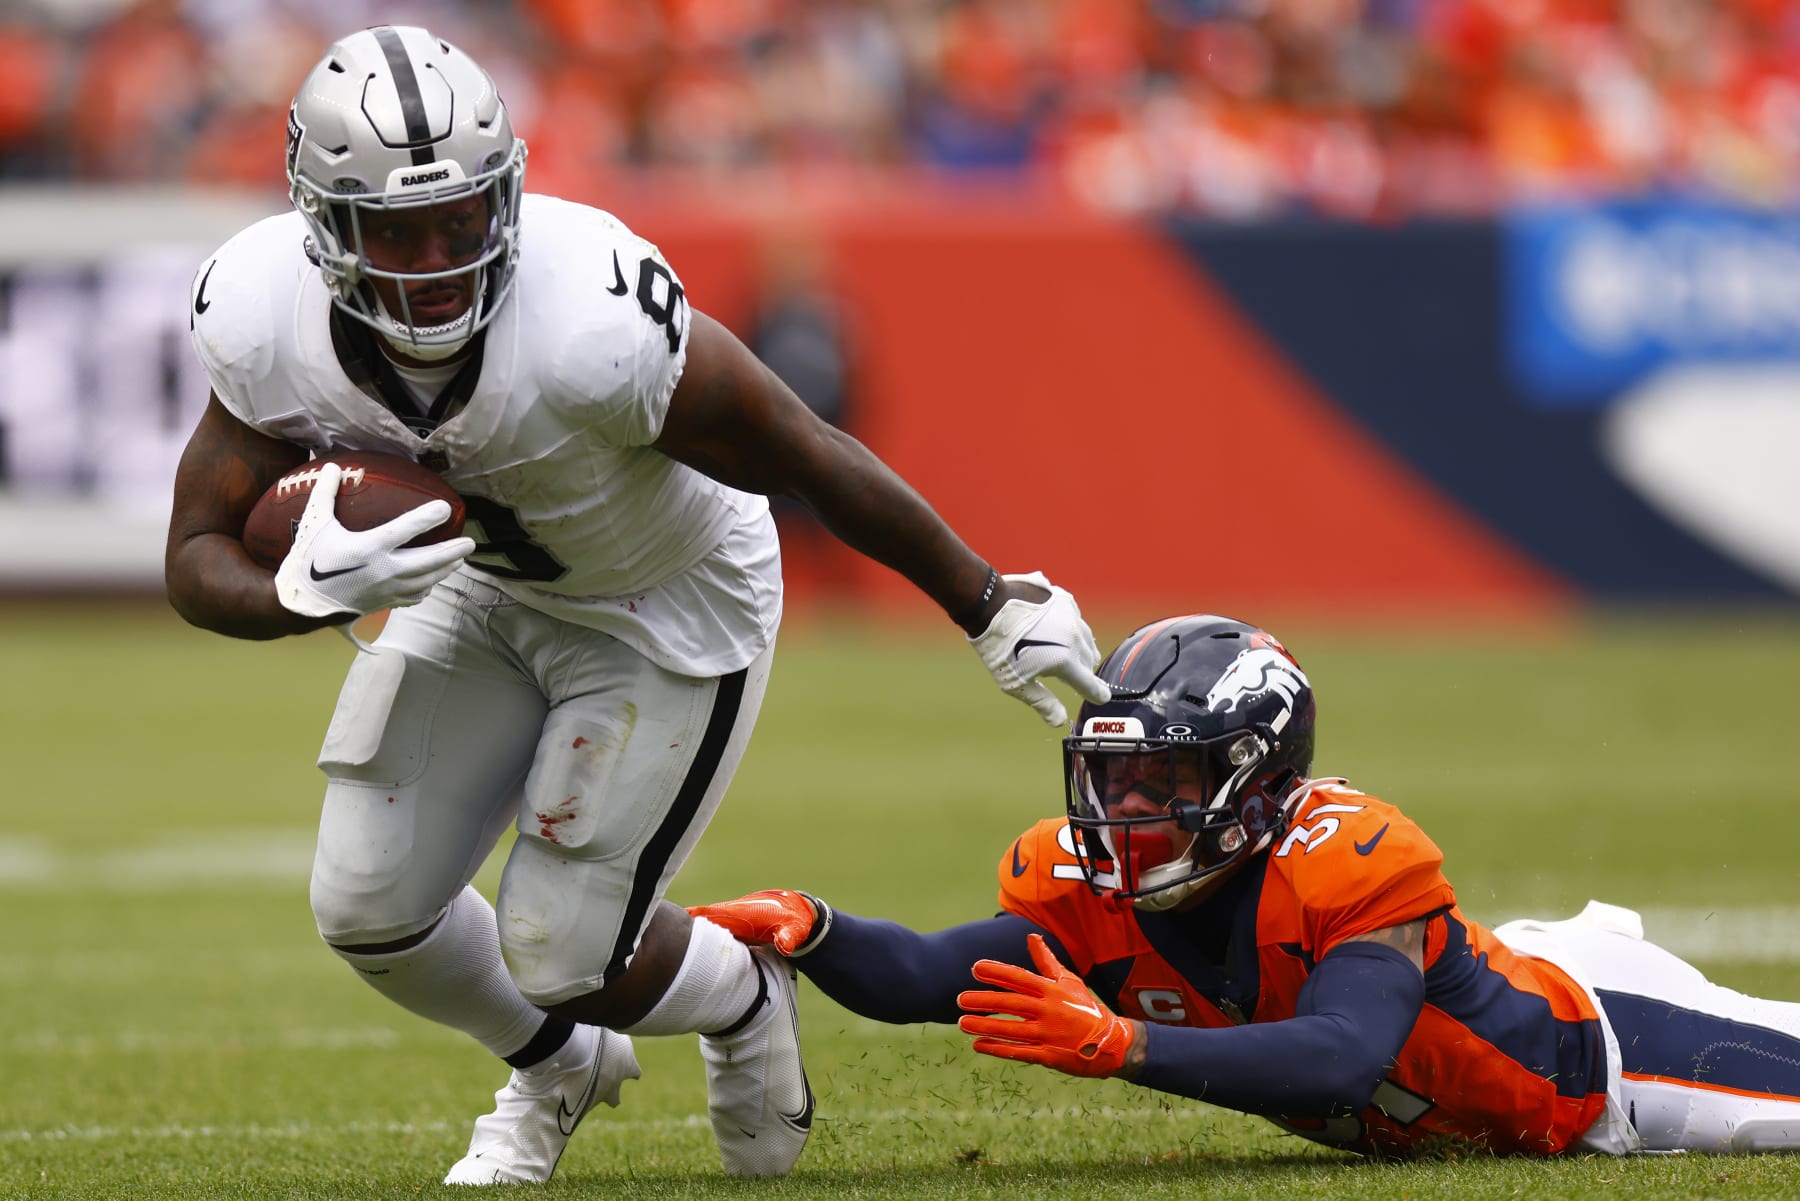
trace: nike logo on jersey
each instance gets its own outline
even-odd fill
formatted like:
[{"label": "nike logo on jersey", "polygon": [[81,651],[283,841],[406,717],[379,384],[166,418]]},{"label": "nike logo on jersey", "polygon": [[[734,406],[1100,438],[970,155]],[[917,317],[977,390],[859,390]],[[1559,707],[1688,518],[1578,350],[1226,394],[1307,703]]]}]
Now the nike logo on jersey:
[{"label": "nike logo on jersey", "polygon": [[1012,854],[1012,862],[1011,869],[1013,877],[1018,878],[1026,872],[1029,866],[1029,861],[1021,861],[1019,842],[1015,841]]},{"label": "nike logo on jersey", "polygon": [[216,265],[216,260],[208,264],[206,271],[203,275],[195,295],[194,310],[195,314],[203,314],[210,308],[210,302],[205,299],[205,292],[211,271]]},{"label": "nike logo on jersey", "polygon": [[314,565],[309,565],[309,574],[314,581],[322,581],[340,576],[359,569],[363,564],[358,564],[349,567],[322,572]]},{"label": "nike logo on jersey", "polygon": [[1049,641],[1026,639],[1021,639],[1012,647],[1011,655],[1016,658],[1023,650],[1033,647],[1055,647],[1059,649],[1066,649],[1064,644]]},{"label": "nike logo on jersey", "polygon": [[616,249],[613,253],[613,265],[615,273],[615,284],[607,289],[607,293],[617,296],[623,296],[629,290],[624,278]]},{"label": "nike logo on jersey", "polygon": [[1357,842],[1353,844],[1357,853],[1364,856],[1371,854],[1388,830],[1390,824],[1384,824],[1382,828],[1365,842]]}]

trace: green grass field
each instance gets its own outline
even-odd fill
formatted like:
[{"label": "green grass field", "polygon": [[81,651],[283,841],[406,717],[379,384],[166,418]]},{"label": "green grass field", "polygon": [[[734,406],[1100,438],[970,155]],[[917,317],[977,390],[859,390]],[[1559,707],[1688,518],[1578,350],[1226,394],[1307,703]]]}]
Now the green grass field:
[{"label": "green grass field", "polygon": [[[452,1194],[437,1183],[506,1072],[472,1043],[391,1008],[318,944],[305,898],[319,776],[311,764],[350,648],[328,634],[256,646],[189,631],[157,606],[0,608],[0,905],[6,914],[0,968],[0,1198],[414,1197]],[[1593,621],[1513,635],[1279,627],[1322,696],[1319,768],[1404,806],[1442,845],[1465,909],[1478,920],[1567,915],[1592,896],[1645,909],[1650,933],[1737,988],[1800,1000],[1800,895],[1792,850],[1800,792],[1789,765],[1800,676],[1800,618],[1698,617]],[[545,1197],[1205,1196],[1227,1198],[1800,1197],[1800,1162],[1784,1158],[1507,1161],[1478,1156],[1403,1166],[1368,1164],[1282,1136],[1261,1122],[1114,1082],[1080,1082],[975,1056],[949,1028],[884,1027],[849,1016],[803,984],[803,1040],[819,1104],[815,1136],[791,1179],[737,1183],[722,1176],[705,1117],[703,1073],[692,1040],[640,1041],[645,1076],[580,1131]],[[689,904],[773,885],[807,886],[844,908],[931,928],[993,912],[996,862],[1022,827],[1062,809],[1058,737],[996,691],[955,632],[812,627],[787,636],[756,739],[724,811],[672,893]],[[1127,626],[1099,622],[1103,643]]]}]

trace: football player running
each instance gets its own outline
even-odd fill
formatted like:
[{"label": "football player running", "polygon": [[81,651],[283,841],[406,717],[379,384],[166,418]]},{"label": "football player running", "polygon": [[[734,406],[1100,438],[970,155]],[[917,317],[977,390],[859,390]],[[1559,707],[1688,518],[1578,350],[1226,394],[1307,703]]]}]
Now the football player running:
[{"label": "football player running", "polygon": [[[603,211],[521,191],[526,155],[491,79],[470,57],[419,27],[378,27],[339,40],[306,78],[290,110],[286,159],[294,212],[250,226],[200,265],[192,298],[193,340],[214,392],[180,463],[166,561],[168,597],[188,622],[240,638],[275,639],[395,608],[378,642],[353,661],[319,755],[327,783],[310,897],[322,938],[378,992],[415,1013],[467,1033],[514,1069],[447,1182],[474,1184],[547,1181],[577,1122],[639,1072],[630,1036],[701,1033],[712,1123],[728,1173],[786,1174],[807,1139],[813,1104],[800,1059],[790,966],[662,899],[722,799],[759,713],[781,611],[780,555],[765,493],[804,502],[842,541],[909,578],[961,626],[1001,686],[1059,725],[1065,711],[1041,678],[1059,677],[1088,699],[1104,699],[1096,647],[1072,597],[1037,574],[1000,576],[869,450],[821,422],[724,328],[691,307],[659,250]],[[416,548],[405,544],[447,515],[437,500],[372,531],[350,532],[333,517],[338,469],[324,466],[287,558],[274,574],[252,564],[238,539],[263,489],[307,458],[348,450],[394,451],[433,466],[467,500],[472,535]],[[509,822],[519,831],[494,908],[468,884]]]},{"label": "football player running", "polygon": [[844,913],[805,893],[776,889],[693,910],[759,947],[773,947],[843,1006],[886,1022],[958,1021],[978,1052],[1090,1077],[1109,1077],[1259,1115],[1318,1143],[1393,1156],[1458,1143],[1508,1153],[1679,1151],[1730,1152],[1800,1149],[1800,1004],[1753,998],[1711,983],[1683,960],[1645,941],[1635,912],[1593,902],[1575,919],[1483,927],[1462,914],[1432,841],[1395,807],[1333,779],[1311,776],[1316,706],[1306,674],[1267,632],[1221,617],[1183,615],[1131,633],[1100,667],[1112,699],[1083,705],[1064,750],[1067,817],[1036,823],[1000,859],[1000,915],[930,934]]}]

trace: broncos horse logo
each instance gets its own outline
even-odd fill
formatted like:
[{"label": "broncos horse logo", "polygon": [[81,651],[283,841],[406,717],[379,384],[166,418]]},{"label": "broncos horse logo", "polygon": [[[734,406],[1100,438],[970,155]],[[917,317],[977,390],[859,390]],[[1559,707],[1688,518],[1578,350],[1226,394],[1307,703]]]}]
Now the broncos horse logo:
[{"label": "broncos horse logo", "polygon": [[1301,689],[1311,686],[1297,664],[1275,646],[1254,646],[1240,653],[1203,699],[1207,713],[1232,712],[1240,704],[1272,692],[1281,696],[1291,710]]}]

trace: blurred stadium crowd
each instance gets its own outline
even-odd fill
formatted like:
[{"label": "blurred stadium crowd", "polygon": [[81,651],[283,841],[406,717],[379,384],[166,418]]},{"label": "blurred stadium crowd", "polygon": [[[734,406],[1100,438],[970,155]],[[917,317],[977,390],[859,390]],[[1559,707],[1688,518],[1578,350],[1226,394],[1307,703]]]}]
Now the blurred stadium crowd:
[{"label": "blurred stadium crowd", "polygon": [[941,174],[1028,177],[1113,210],[1184,209],[1236,219],[1302,212],[1360,219],[1476,213],[1523,198],[1693,194],[1777,207],[1800,197],[1800,5],[1778,0],[430,0],[10,0],[0,18],[0,181],[177,182],[279,189],[285,104],[328,41],[367,23],[419,21],[465,47],[496,76],[531,147],[533,189],[591,196],[615,173],[652,164],[705,173],[838,171],[907,166]]}]

